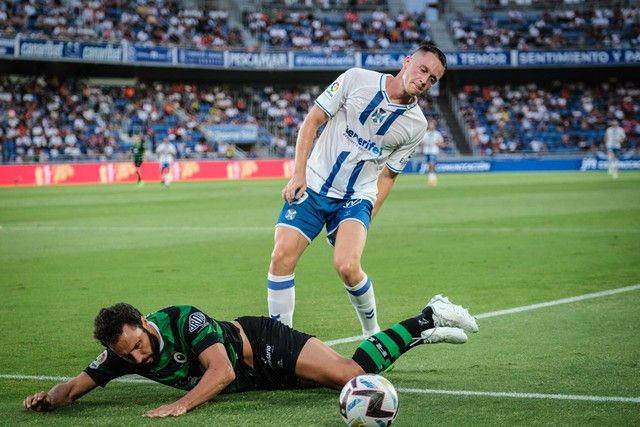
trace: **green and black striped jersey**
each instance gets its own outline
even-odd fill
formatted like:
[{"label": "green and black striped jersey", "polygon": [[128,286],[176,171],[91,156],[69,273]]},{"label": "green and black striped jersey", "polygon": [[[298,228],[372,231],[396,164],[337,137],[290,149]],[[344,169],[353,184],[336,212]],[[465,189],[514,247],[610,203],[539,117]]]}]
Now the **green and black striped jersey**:
[{"label": "green and black striped jersey", "polygon": [[[121,358],[110,349],[106,349],[84,370],[98,385],[103,386],[113,379],[128,374],[137,374],[157,382],[184,390],[190,390],[197,384],[204,372],[197,356],[207,348],[217,343],[223,344],[233,367],[238,372],[241,368],[242,342],[237,328],[229,322],[215,320],[193,306],[183,305],[175,305],[154,312],[146,316],[151,328],[156,328],[160,335],[160,354],[157,363],[150,367],[135,365]],[[231,392],[250,387],[244,374],[238,376],[223,392]]]},{"label": "green and black striped jersey", "polygon": [[131,149],[131,150],[133,154],[134,161],[139,163],[143,162],[144,158],[145,149],[144,142],[134,143]]}]

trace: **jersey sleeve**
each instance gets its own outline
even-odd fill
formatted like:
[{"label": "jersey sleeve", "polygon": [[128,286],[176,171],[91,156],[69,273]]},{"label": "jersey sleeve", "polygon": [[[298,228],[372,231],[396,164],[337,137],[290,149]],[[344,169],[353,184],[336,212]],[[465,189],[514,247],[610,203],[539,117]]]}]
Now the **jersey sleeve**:
[{"label": "jersey sleeve", "polygon": [[191,351],[197,356],[207,348],[215,344],[224,342],[222,330],[217,322],[216,322],[197,308],[192,307],[186,320],[183,326],[183,332],[186,343],[190,346]]},{"label": "jersey sleeve", "polygon": [[327,87],[323,93],[319,95],[315,102],[315,104],[326,113],[329,117],[333,117],[346,101],[354,75],[358,73],[356,68],[351,68],[339,76],[332,84]]},{"label": "jersey sleeve", "polygon": [[393,151],[387,160],[386,167],[392,171],[398,173],[402,173],[406,164],[416,149],[422,143],[426,129],[409,142],[400,146],[397,150]]},{"label": "jersey sleeve", "polygon": [[106,348],[83,372],[87,373],[99,386],[103,387],[110,381],[124,375],[134,373],[133,367]]}]

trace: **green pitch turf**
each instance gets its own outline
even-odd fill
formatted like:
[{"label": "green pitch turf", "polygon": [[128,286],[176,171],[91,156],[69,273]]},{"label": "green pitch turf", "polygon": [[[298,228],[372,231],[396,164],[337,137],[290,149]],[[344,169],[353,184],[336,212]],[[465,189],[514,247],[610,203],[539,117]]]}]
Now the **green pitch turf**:
[{"label": "green pitch turf", "polygon": [[[92,338],[92,321],[99,308],[120,301],[130,302],[145,312],[176,303],[192,303],[219,320],[249,314],[266,314],[266,277],[282,180],[266,181],[175,183],[168,189],[152,182],[141,188],[131,185],[0,189],[0,424],[93,425],[341,425],[337,405],[337,392],[324,389],[281,392],[260,392],[223,396],[180,418],[160,421],[142,418],[143,412],[177,399],[183,392],[155,384],[113,383],[82,398],[74,405],[46,415],[22,411],[22,398],[36,391],[49,389],[56,381],[35,379],[30,376],[70,377],[80,372],[102,349]],[[441,175],[438,188],[428,188],[424,176],[402,176],[370,231],[362,265],[374,282],[382,327],[417,313],[432,295],[442,292],[479,314],[640,284],[640,173],[624,172],[616,182],[604,173],[566,173]],[[396,425],[640,425],[640,291],[636,290],[512,314],[481,317],[480,331],[463,346],[438,345],[418,347],[401,358],[387,376],[400,391],[401,410]],[[306,252],[296,272],[297,296],[295,326],[326,341],[358,334],[358,322],[332,266],[330,247],[319,237]],[[351,356],[357,342],[336,345],[340,353]],[[631,402],[606,400],[612,397],[637,398]],[[473,394],[468,392],[506,392],[502,395]],[[442,394],[444,390],[467,392],[460,395]],[[581,400],[570,396],[590,396],[596,400]]]}]

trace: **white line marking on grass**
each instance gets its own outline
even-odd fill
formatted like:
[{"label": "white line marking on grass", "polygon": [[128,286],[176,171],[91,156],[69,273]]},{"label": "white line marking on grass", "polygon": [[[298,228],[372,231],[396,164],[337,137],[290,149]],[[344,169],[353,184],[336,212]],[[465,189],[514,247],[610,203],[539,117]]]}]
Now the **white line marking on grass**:
[{"label": "white line marking on grass", "polygon": [[[568,400],[604,402],[613,402],[640,403],[640,397],[602,396],[578,395],[552,394],[513,392],[500,392],[480,391],[458,390],[443,390],[429,389],[407,388],[398,388],[398,392],[417,394],[435,394],[446,395],[469,396],[508,398],[535,399]],[[41,376],[0,374],[0,379],[65,382],[71,379],[71,377],[54,376]],[[135,376],[127,376],[113,381],[124,383],[158,384],[148,379]]]},{"label": "white line marking on grass", "polygon": [[188,226],[96,226],[70,226],[30,225],[26,226],[16,225],[17,226],[0,227],[4,231],[21,231],[66,232],[141,232],[167,232],[171,231],[186,232],[190,231],[201,232],[220,232],[243,233],[249,233],[273,231],[273,227],[216,226],[204,226],[200,227]]},{"label": "white line marking on grass", "polygon": [[[479,314],[475,316],[477,319],[481,319],[517,313],[564,304],[592,299],[640,289],[640,284],[637,284],[629,286],[597,292],[571,297],[540,303],[491,312]],[[366,337],[361,336],[354,336],[326,341],[325,343],[330,346],[358,341],[360,341]]]},{"label": "white line marking on grass", "polygon": [[[489,227],[455,227],[439,226],[437,227],[420,227],[420,231],[437,232],[468,232],[487,233],[491,232],[498,233],[567,233],[596,234],[610,234],[614,233],[629,234],[636,234],[640,233],[640,229],[626,228],[601,228],[579,227]],[[399,228],[406,229],[415,227],[399,225],[392,225],[388,228]]]},{"label": "white line marking on grass", "polygon": [[619,402],[640,403],[640,397],[601,396],[579,395],[551,394],[512,392],[497,392],[479,391],[457,390],[443,390],[427,389],[405,388],[398,388],[398,392],[421,394],[438,394],[449,395],[470,396],[518,398],[531,399],[575,400],[584,401],[611,402]]}]

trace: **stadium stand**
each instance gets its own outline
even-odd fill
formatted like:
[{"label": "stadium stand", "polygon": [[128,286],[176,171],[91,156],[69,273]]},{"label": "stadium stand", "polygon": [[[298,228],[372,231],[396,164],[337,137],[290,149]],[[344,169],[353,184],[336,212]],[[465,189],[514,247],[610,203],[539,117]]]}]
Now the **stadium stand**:
[{"label": "stadium stand", "polygon": [[640,46],[640,8],[589,8],[587,9],[568,9],[536,11],[524,11],[517,10],[488,12],[476,17],[466,17],[459,15],[451,19],[450,24],[451,31],[459,49],[476,50],[516,49],[520,50],[570,48],[627,48]]},{"label": "stadium stand", "polygon": [[240,28],[229,23],[228,11],[215,9],[203,9],[188,7],[175,0],[160,1],[150,0],[140,0],[133,2],[114,0],[99,1],[89,0],[71,0],[64,2],[56,0],[28,1],[17,0],[0,3],[0,36],[14,36],[18,34],[23,38],[40,39],[52,39],[76,41],[129,42],[141,45],[154,45],[217,48],[240,47],[244,45]]},{"label": "stadium stand", "polygon": [[476,153],[487,155],[502,153],[529,152],[565,152],[594,151],[601,144],[609,120],[616,119],[620,121],[628,137],[628,148],[635,149],[640,141],[640,87],[634,82],[624,82],[609,81],[597,84],[555,82],[549,86],[533,83],[522,85],[467,85],[457,93],[458,106],[464,118],[468,134]]}]

